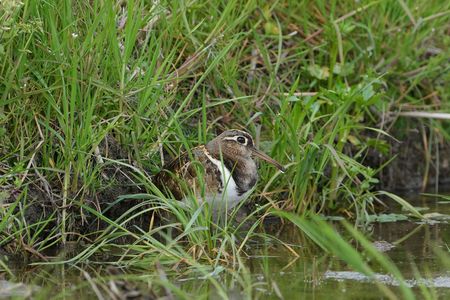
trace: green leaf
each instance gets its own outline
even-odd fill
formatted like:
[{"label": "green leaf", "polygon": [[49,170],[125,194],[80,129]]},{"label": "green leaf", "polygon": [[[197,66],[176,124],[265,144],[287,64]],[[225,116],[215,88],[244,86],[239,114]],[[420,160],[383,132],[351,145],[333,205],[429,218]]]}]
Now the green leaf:
[{"label": "green leaf", "polygon": [[423,215],[424,218],[429,219],[441,221],[448,220],[450,220],[450,215],[443,214],[436,212],[431,212],[433,213],[428,213]]},{"label": "green leaf", "polygon": [[362,94],[364,100],[367,101],[375,95],[375,92],[373,88],[373,85],[370,84],[363,89]]},{"label": "green leaf", "polygon": [[310,74],[312,76],[320,80],[324,80],[328,78],[330,74],[329,68],[325,66],[322,67],[316,64],[314,64],[309,66],[308,66],[307,70]]},{"label": "green leaf", "polygon": [[349,63],[345,64],[336,63],[334,66],[333,71],[334,74],[342,76],[347,76],[353,73],[354,71],[354,65]]},{"label": "green leaf", "polygon": [[403,221],[408,220],[408,216],[401,214],[397,214],[393,213],[391,214],[387,214],[373,215],[369,215],[368,217],[368,221],[371,222],[378,222],[382,223],[391,222]]},{"label": "green leaf", "polygon": [[420,219],[424,218],[423,217],[422,214],[415,209],[412,205],[402,198],[394,194],[384,191],[380,191],[376,193],[379,195],[383,195],[388,197],[400,204],[402,207],[404,209],[410,212],[414,216]]},{"label": "green leaf", "polygon": [[280,32],[278,26],[273,22],[269,22],[271,21],[264,23],[264,29],[266,34],[271,35],[278,35]]}]

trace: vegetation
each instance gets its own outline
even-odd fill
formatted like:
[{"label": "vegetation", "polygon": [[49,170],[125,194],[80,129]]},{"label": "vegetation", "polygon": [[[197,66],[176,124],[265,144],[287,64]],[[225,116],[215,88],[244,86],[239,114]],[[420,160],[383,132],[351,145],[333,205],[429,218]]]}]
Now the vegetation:
[{"label": "vegetation", "polygon": [[[443,1],[272,1],[113,1],[61,1],[3,0],[0,6],[0,247],[11,253],[32,255],[34,264],[76,268],[97,296],[105,292],[117,278],[141,282],[156,293],[184,298],[200,292],[183,290],[165,279],[178,277],[171,269],[186,276],[206,279],[220,296],[226,297],[225,285],[217,275],[222,272],[228,274],[249,299],[257,295],[254,280],[245,262],[250,240],[281,242],[273,236],[260,233],[264,218],[275,215],[293,223],[326,251],[336,254],[356,270],[371,276],[374,272],[351,244],[314,214],[339,214],[362,223],[369,221],[377,203],[390,198],[420,218],[421,214],[399,196],[377,190],[377,173],[390,159],[388,151],[394,129],[404,133],[411,124],[409,120],[398,118],[400,111],[448,111],[450,107],[448,54],[450,3]],[[245,222],[234,223],[236,211],[222,223],[215,224],[205,206],[187,208],[161,194],[151,182],[151,175],[159,171],[165,160],[206,141],[225,128],[244,128],[254,135],[260,148],[287,167],[287,173],[282,174],[270,166],[261,163],[259,183],[249,202],[256,204]],[[363,236],[347,224],[345,228],[383,268],[402,283],[403,279],[395,265],[373,249]],[[449,138],[448,124],[430,119],[420,123],[421,128],[428,128],[428,151],[432,151],[433,140]],[[74,252],[54,259],[45,253],[58,245],[67,245],[71,240],[84,244]],[[168,211],[173,217],[172,222],[159,226],[156,221],[159,211]],[[0,260],[0,268],[12,279],[17,275],[8,263]],[[121,268],[121,273],[90,265],[92,261]],[[370,153],[385,155],[382,164],[373,164]],[[404,298],[415,297],[407,286],[400,285]],[[395,294],[380,283],[379,289],[393,299]],[[319,228],[328,228],[327,235],[320,238]],[[423,288],[424,297],[433,298],[433,293]],[[443,261],[449,261],[445,253],[438,252]]]}]

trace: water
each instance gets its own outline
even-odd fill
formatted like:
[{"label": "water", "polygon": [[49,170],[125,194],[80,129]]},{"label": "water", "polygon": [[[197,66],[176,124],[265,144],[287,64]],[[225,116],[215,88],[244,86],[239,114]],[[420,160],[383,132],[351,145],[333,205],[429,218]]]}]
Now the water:
[{"label": "water", "polygon": [[[246,252],[249,256],[244,263],[250,272],[248,279],[227,272],[227,267],[220,266],[207,276],[214,277],[225,289],[224,293],[231,299],[240,299],[247,295],[253,298],[276,299],[380,299],[385,297],[372,280],[353,270],[344,262],[322,251],[294,226],[270,219],[265,225],[265,231],[279,239],[282,243],[271,240],[256,239],[248,242]],[[409,197],[409,201],[413,206],[429,208],[421,212],[425,214],[439,213],[443,215],[436,221],[404,221],[371,223],[363,228],[379,251],[384,252],[394,262],[416,294],[420,295],[420,285],[426,287],[439,298],[450,298],[450,271],[436,255],[435,248],[449,253],[450,243],[450,224],[444,215],[450,215],[450,201],[438,201],[432,197]],[[17,285],[3,279],[0,273],[0,298],[14,295],[21,297],[37,292],[40,296],[66,291],[67,298],[96,298],[98,293],[103,294],[107,298],[114,298],[114,289],[121,290],[122,295],[137,296],[154,296],[149,283],[152,279],[146,279],[145,274],[132,275],[126,280],[93,279],[96,274],[105,274],[106,267],[98,263],[86,263],[81,267],[68,269],[64,266],[28,267],[21,270],[16,269],[18,282],[23,281],[25,285]],[[205,298],[219,298],[220,292],[205,276],[189,275],[181,275],[167,269],[167,275],[172,283],[182,291]],[[375,265],[370,266],[377,272],[375,279],[392,289],[396,295],[400,295],[397,281]],[[389,213],[403,213],[398,206],[392,205]],[[423,279],[417,280],[419,274]],[[340,227],[336,221],[336,228]]]},{"label": "water", "polygon": [[[339,259],[323,254],[294,228],[287,227],[279,231],[278,237],[283,241],[294,244],[303,246],[299,251],[300,257],[295,257],[284,247],[277,246],[269,248],[270,258],[253,257],[250,261],[253,273],[266,281],[275,283],[285,299],[295,299],[300,295],[306,299],[379,299],[384,297],[374,283],[361,273],[355,272]],[[370,236],[378,250],[385,253],[397,266],[406,280],[407,285],[414,288],[418,293],[420,284],[429,287],[433,287],[439,297],[450,298],[450,271],[437,256],[434,249],[438,248],[448,253],[450,246],[450,226],[448,219],[439,221],[403,221],[379,223],[372,223],[366,229],[365,233]],[[409,199],[410,203],[416,207],[428,207],[422,213],[430,214],[434,212],[438,212],[443,215],[450,215],[450,201],[436,201],[436,199],[416,196]],[[392,276],[373,266],[374,270],[380,272],[376,274],[377,280],[390,287],[399,295],[398,283]],[[274,292],[267,294],[268,298],[279,298]],[[417,281],[417,272],[426,279]],[[397,213],[402,211],[394,205],[392,211]]]}]

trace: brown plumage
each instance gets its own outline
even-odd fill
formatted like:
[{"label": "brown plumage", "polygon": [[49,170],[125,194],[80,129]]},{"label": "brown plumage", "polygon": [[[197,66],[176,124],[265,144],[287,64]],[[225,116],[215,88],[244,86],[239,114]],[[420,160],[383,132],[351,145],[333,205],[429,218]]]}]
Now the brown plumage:
[{"label": "brown plumage", "polygon": [[[256,183],[258,176],[256,163],[251,156],[257,156],[273,164],[283,171],[285,170],[280,164],[255,148],[252,137],[246,132],[239,130],[227,130],[207,144],[191,149],[191,157],[188,152],[183,153],[168,164],[154,178],[154,183],[161,191],[165,191],[168,195],[172,194],[175,199],[183,200],[187,194],[188,190],[192,190],[199,200],[206,199],[207,202],[213,202],[214,207],[219,203],[228,202],[228,208],[235,206]],[[203,180],[197,180],[200,175]]]},{"label": "brown plumage", "polygon": [[189,187],[196,191],[201,191],[200,183],[197,179],[198,175],[203,175],[203,181],[205,184],[205,193],[217,193],[222,184],[220,180],[220,172],[216,166],[211,162],[205,154],[206,147],[203,145],[190,150],[195,160],[191,161],[188,151],[183,153],[164,166],[164,169],[155,176],[155,184],[161,191],[165,191],[172,194],[175,199],[179,200],[183,199],[187,191],[186,188]]}]

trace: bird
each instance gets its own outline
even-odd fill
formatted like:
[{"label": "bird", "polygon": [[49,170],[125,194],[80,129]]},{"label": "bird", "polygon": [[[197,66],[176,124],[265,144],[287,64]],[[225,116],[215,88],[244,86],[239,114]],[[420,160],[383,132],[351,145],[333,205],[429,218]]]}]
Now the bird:
[{"label": "bird", "polygon": [[215,214],[221,211],[229,211],[249,196],[258,179],[258,171],[254,156],[273,165],[284,173],[285,169],[281,164],[256,148],[252,136],[247,132],[235,129],[225,131],[204,145],[197,146],[189,152],[184,152],[163,167],[161,171],[154,176],[154,183],[159,189],[177,200],[187,202],[189,198],[189,189],[200,203],[207,202]]}]

